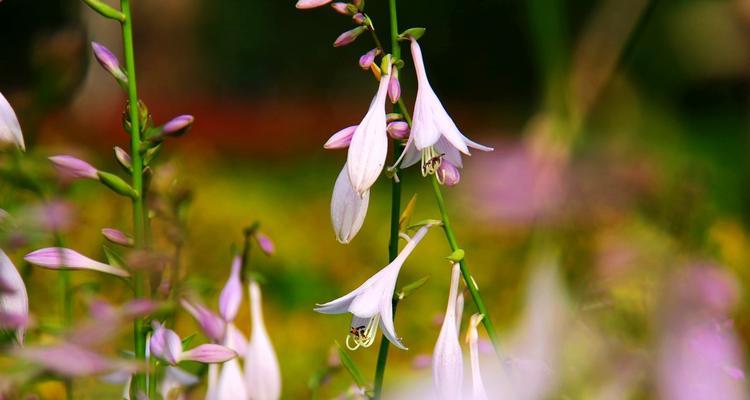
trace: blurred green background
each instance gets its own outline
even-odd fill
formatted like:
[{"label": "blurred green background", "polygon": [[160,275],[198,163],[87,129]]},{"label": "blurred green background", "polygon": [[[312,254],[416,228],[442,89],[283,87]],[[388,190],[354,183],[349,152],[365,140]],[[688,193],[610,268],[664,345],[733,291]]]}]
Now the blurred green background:
[{"label": "blurred green background", "polygon": [[[445,191],[457,234],[498,328],[508,337],[529,307],[525,289],[538,259],[552,250],[574,317],[607,343],[599,354],[632,356],[656,346],[661,297],[676,272],[696,262],[707,262],[726,272],[736,283],[739,300],[729,314],[742,344],[750,338],[746,289],[750,281],[750,168],[747,101],[750,52],[750,2],[745,0],[443,1],[401,1],[399,25],[428,27],[421,43],[432,85],[464,134],[497,150],[466,158],[461,184]],[[380,181],[374,189],[365,226],[350,246],[337,244],[329,220],[330,193],[346,152],[323,151],[322,144],[330,134],[361,119],[377,84],[357,67],[358,56],[373,47],[367,36],[342,49],[331,48],[334,38],[353,24],[327,7],[302,13],[289,1],[220,2],[199,0],[133,1],[140,94],[160,124],[180,112],[196,115],[195,127],[187,136],[164,147],[161,163],[169,186],[191,191],[183,262],[190,282],[212,307],[229,271],[232,245],[241,243],[241,229],[257,219],[278,247],[271,259],[256,253],[251,263],[264,277],[265,316],[282,366],[285,399],[309,397],[308,378],[325,366],[333,340],[343,341],[348,331],[348,316],[325,316],[312,313],[313,304],[341,296],[387,263],[389,184]],[[30,149],[19,166],[51,180],[53,173],[43,158],[56,153],[76,153],[102,169],[116,170],[110,147],[128,144],[120,123],[124,98],[118,86],[91,59],[88,42],[97,40],[119,53],[119,28],[72,0],[5,0],[0,6],[0,89],[16,108]],[[402,270],[399,286],[430,274],[430,283],[400,306],[395,325],[411,351],[392,351],[385,385],[389,389],[430,374],[413,366],[415,356],[432,353],[448,286],[447,244],[437,229],[426,238]],[[99,228],[129,228],[129,205],[91,182],[62,186],[60,196],[71,202],[77,221],[63,234],[69,246],[101,259]],[[560,371],[558,398],[599,398],[602,357],[583,357]],[[31,269],[30,304],[37,318],[56,313],[54,272]],[[439,216],[427,182],[414,170],[403,175],[405,200],[418,194],[416,220]],[[20,216],[34,197],[8,180],[0,183],[0,208]],[[13,259],[20,261],[24,251],[51,243],[51,235],[39,232],[16,244],[13,229],[2,238]],[[387,36],[387,2],[369,0],[366,8],[382,38]],[[654,383],[648,373],[629,383],[631,398],[654,398]],[[408,51],[404,51],[407,65],[401,76],[405,101],[412,105],[416,87]],[[342,371],[321,389],[323,399],[337,395],[350,384]],[[374,370],[376,347],[352,354],[369,378]],[[197,328],[185,313],[176,326],[185,335]],[[99,278],[82,273],[73,277],[79,283]],[[245,310],[238,321],[247,333],[249,320]],[[102,292],[124,299],[122,288]],[[91,383],[99,390],[120,390]],[[467,299],[467,316],[474,309]]]}]

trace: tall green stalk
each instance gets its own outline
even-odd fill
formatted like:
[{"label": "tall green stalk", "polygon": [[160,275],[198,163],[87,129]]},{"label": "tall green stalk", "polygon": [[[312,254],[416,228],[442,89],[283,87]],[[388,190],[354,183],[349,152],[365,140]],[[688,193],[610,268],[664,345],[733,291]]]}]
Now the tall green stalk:
[{"label": "tall green stalk", "polygon": [[[133,223],[135,244],[136,248],[144,248],[146,228],[143,188],[143,160],[141,152],[141,138],[136,76],[133,40],[132,17],[131,13],[130,0],[120,0],[121,10],[125,17],[122,26],[124,54],[124,60],[128,78],[127,90],[129,103],[131,131],[132,188],[139,194],[133,201]],[[146,341],[144,321],[141,317],[134,321],[134,349],[137,360],[145,360]],[[144,276],[142,271],[134,271],[133,282],[135,298],[143,298],[146,293]],[[146,382],[146,375],[139,373],[133,378],[133,383],[136,393],[145,392],[147,387]]]}]

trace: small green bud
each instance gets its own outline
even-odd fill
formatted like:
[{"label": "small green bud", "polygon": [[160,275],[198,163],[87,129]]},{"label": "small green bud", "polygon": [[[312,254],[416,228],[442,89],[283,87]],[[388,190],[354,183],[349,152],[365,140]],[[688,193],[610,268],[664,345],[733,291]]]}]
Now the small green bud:
[{"label": "small green bud", "polygon": [[99,0],[83,0],[90,8],[99,14],[107,18],[119,21],[120,22],[124,22],[126,19],[125,15],[120,11],[106,4]]},{"label": "small green bud", "polygon": [[426,30],[426,28],[422,28],[418,27],[416,28],[410,28],[401,33],[398,38],[400,40],[409,40],[413,38],[413,39],[418,40],[423,36]]},{"label": "small green bud", "polygon": [[464,258],[465,254],[464,250],[459,248],[454,251],[448,256],[446,258],[453,263],[457,263],[462,261]]},{"label": "small green bud", "polygon": [[98,175],[101,182],[115,192],[121,195],[128,197],[132,199],[137,199],[139,195],[128,183],[118,176],[107,172],[98,171]]}]

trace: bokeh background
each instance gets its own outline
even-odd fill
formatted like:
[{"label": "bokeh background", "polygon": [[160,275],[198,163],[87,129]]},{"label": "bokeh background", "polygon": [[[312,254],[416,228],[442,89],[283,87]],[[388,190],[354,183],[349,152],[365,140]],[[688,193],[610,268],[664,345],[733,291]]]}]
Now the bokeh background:
[{"label": "bokeh background", "polygon": [[[541,398],[674,398],[676,384],[701,376],[729,393],[742,393],[750,327],[747,288],[750,281],[750,169],[747,96],[750,61],[750,2],[745,0],[443,1],[412,0],[399,3],[400,27],[427,26],[421,45],[433,86],[465,135],[497,149],[467,158],[461,184],[445,191],[460,242],[516,369]],[[377,183],[362,233],[348,246],[336,243],[329,220],[330,193],[346,152],[324,151],[322,145],[330,134],[361,119],[377,84],[356,65],[358,57],[373,46],[366,35],[346,48],[332,49],[332,41],[353,24],[327,7],[302,13],[288,0],[237,1],[169,0],[133,3],[139,91],[159,124],[180,113],[195,114],[196,124],[187,136],[164,146],[155,182],[189,196],[182,260],[189,285],[213,305],[230,269],[231,246],[241,244],[242,228],[257,220],[278,246],[274,257],[253,256],[252,265],[264,278],[265,316],[282,366],[285,399],[310,397],[309,379],[326,368],[333,340],[344,341],[349,317],[315,315],[311,307],[350,291],[387,262],[389,184]],[[62,153],[77,154],[103,169],[116,170],[111,146],[129,143],[122,129],[123,92],[91,57],[89,41],[98,41],[120,54],[119,27],[72,0],[5,0],[0,7],[0,89],[17,109],[30,151],[15,166],[56,184],[50,196],[71,214],[61,233],[69,246],[102,259],[100,227],[130,228],[129,205],[93,183],[57,184],[46,156]],[[409,398],[408,389],[429,384],[429,368],[423,368],[438,333],[449,281],[446,241],[437,230],[429,234],[402,270],[400,285],[429,274],[430,283],[399,306],[396,328],[411,350],[392,351],[386,378],[387,396]],[[2,245],[19,265],[25,252],[53,241],[32,193],[5,174],[0,184],[0,207],[15,217],[2,232]],[[55,318],[59,305],[54,272],[26,268],[32,311],[38,319]],[[438,217],[427,180],[413,170],[403,174],[405,199],[418,195],[415,219]],[[128,297],[119,283],[81,272],[73,278],[90,292],[118,301]],[[121,388],[92,379],[77,387],[77,399],[117,394]],[[368,0],[367,10],[382,37],[388,37],[387,2]],[[346,391],[351,379],[340,370],[321,386],[319,396],[327,399]],[[401,75],[404,99],[412,105],[416,87],[409,55],[405,50],[406,68]],[[375,347],[352,354],[368,378],[374,371]],[[178,331],[187,334],[198,328],[184,313],[177,320]],[[486,381],[498,372],[488,351]],[[156,220],[156,235],[167,235],[168,227]],[[40,386],[40,396],[54,398],[56,391]],[[249,331],[247,308],[238,323]],[[124,331],[120,348],[130,343]],[[86,313],[83,299],[75,310]],[[465,315],[475,312],[468,300]]]}]

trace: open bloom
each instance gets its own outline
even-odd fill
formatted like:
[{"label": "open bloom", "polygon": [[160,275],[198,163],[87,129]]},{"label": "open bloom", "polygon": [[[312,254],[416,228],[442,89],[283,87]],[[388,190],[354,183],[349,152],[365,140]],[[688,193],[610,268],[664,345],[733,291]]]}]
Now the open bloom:
[{"label": "open bloom", "polygon": [[459,263],[454,263],[452,270],[449,298],[444,320],[433,353],[433,379],[438,398],[450,400],[461,398],[461,389],[463,378],[463,358],[458,336],[456,313],[456,306],[459,281],[461,273]]},{"label": "open bloom", "polygon": [[24,138],[23,137],[19,122],[13,109],[4,96],[0,92],[0,145],[6,143],[13,144],[22,150],[25,150]]},{"label": "open bloom", "polygon": [[242,294],[243,290],[240,276],[242,265],[242,260],[240,256],[235,256],[232,263],[230,275],[224,287],[221,292],[219,299],[219,309],[221,317],[226,321],[230,322],[234,320],[238,312],[242,299]]},{"label": "open bloom", "polygon": [[479,337],[477,329],[483,318],[483,314],[473,314],[470,320],[466,338],[469,348],[471,367],[472,389],[472,400],[484,400],[488,399],[482,380],[479,364],[479,354],[478,343]]},{"label": "open bloom", "polygon": [[7,328],[15,330],[17,339],[20,344],[23,344],[24,328],[28,320],[28,297],[25,285],[20,275],[15,267],[4,251],[0,250],[0,327]]},{"label": "open bloom", "polygon": [[385,103],[391,75],[383,75],[380,80],[379,88],[365,116],[354,132],[349,146],[347,162],[349,178],[355,191],[362,197],[377,179],[383,169],[388,149],[388,140],[386,130],[386,120]]},{"label": "open bloom", "polygon": [[[404,167],[411,165],[421,158],[423,174],[433,173],[439,165],[442,153],[456,166],[461,168],[460,153],[470,155],[469,147],[484,151],[492,151],[493,149],[472,141],[462,134],[443,106],[431,86],[427,77],[420,47],[415,39],[411,39],[411,50],[418,82],[418,90],[414,108],[412,129],[405,156]],[[416,152],[419,158],[413,157]]]},{"label": "open bloom", "polygon": [[369,190],[360,195],[354,190],[350,181],[347,165],[344,166],[335,183],[332,197],[331,208],[331,218],[337,240],[341,243],[349,243],[359,231],[364,221],[367,211],[369,203]]},{"label": "open bloom", "polygon": [[249,399],[256,400],[274,400],[280,398],[281,392],[281,379],[280,370],[277,358],[264,324],[262,309],[260,286],[252,280],[248,287],[250,300],[252,327],[252,334],[248,344],[245,359],[245,382]]},{"label": "open bloom", "polygon": [[369,347],[375,340],[378,324],[382,327],[384,335],[398,348],[406,349],[396,334],[393,322],[392,305],[392,300],[398,275],[404,262],[427,232],[431,225],[425,225],[416,232],[399,254],[392,262],[370,278],[359,287],[343,297],[315,307],[315,311],[326,314],[339,314],[349,312],[353,315],[350,331],[346,341],[347,347],[353,350],[360,347]]},{"label": "open bloom", "polygon": [[69,269],[78,270],[82,269],[98,271],[122,277],[129,277],[128,271],[118,267],[102,263],[89,258],[73,250],[59,247],[50,247],[37,250],[26,255],[25,260],[32,264],[45,268],[52,269]]}]

